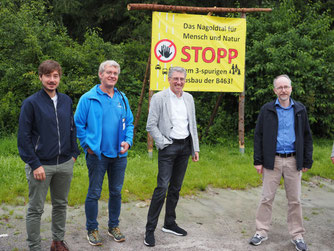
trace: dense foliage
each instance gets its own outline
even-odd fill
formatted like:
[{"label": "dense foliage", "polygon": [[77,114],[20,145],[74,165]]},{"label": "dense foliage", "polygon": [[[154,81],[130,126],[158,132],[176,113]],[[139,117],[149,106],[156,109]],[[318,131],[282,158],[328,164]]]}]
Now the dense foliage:
[{"label": "dense foliage", "polygon": [[[128,96],[134,115],[137,110],[137,106],[150,48],[151,11],[127,11],[126,4],[132,2],[154,2],[152,1],[107,1],[89,0],[85,1],[71,0],[0,0],[0,134],[15,132],[21,104],[25,98],[41,88],[37,73],[37,67],[41,61],[52,58],[60,62],[64,72],[59,91],[69,94],[76,105],[80,96],[98,82],[97,69],[101,61],[108,59],[114,59],[120,63],[122,70],[118,86]],[[246,86],[245,126],[247,133],[253,129],[260,106],[275,97],[272,90],[272,80],[277,74],[289,74],[293,82],[293,98],[301,101],[307,106],[313,132],[319,136],[332,136],[334,132],[334,71],[334,42],[332,1],[311,2],[284,0],[279,2],[273,1],[241,1],[237,4],[232,1],[224,1],[226,7],[273,7],[272,13],[253,13],[247,15]],[[216,118],[205,140],[211,142],[221,142],[226,135],[237,134],[238,110],[238,94],[225,93]],[[204,131],[219,93],[193,93],[198,108],[197,115],[200,132]],[[147,95],[146,95],[136,140],[144,142],[146,137],[145,124],[147,113]],[[221,6],[220,1],[200,1],[192,0],[185,4],[193,6]],[[184,5],[184,1],[167,0],[158,2],[162,4]]]},{"label": "dense foliage", "polygon": [[254,120],[258,110],[263,102],[272,99],[272,78],[282,73],[288,74],[293,82],[293,88],[292,97],[301,102],[307,107],[312,130],[314,134],[322,136],[333,134],[334,109],[334,32],[332,28],[333,20],[327,11],[321,12],[321,4],[317,3],[301,6],[298,10],[292,1],[285,1],[269,15],[262,14],[258,16],[250,16],[248,19],[248,32],[247,37],[248,41],[246,50],[247,56],[246,63],[247,71],[246,84],[247,86],[246,97],[248,97],[247,103],[253,104],[246,106],[247,120]]}]

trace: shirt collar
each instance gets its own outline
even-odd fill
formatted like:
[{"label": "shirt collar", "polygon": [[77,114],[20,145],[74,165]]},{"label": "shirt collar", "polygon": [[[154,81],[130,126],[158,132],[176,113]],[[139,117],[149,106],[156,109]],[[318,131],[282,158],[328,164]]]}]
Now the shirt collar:
[{"label": "shirt collar", "polygon": [[102,95],[106,94],[101,90],[100,85],[100,83],[97,87],[97,93],[101,95]]},{"label": "shirt collar", "polygon": [[57,100],[58,98],[57,91],[55,95],[55,96],[50,99],[54,100]]},{"label": "shirt collar", "polygon": [[294,102],[290,97],[290,105],[287,107],[286,108],[281,106],[280,102],[279,104],[279,99],[277,98],[275,102],[275,105],[280,107],[280,108],[288,110],[289,109],[293,106],[294,106]]},{"label": "shirt collar", "polygon": [[[178,98],[179,99],[183,97],[183,95],[179,96],[181,97],[177,97],[175,93],[169,88],[168,88],[170,96],[174,98]],[[183,92],[181,93],[183,94]]]},{"label": "shirt collar", "polygon": [[[107,95],[108,95],[108,94],[102,91],[100,87],[101,84],[98,84],[97,87],[97,93],[101,95],[105,95],[103,94]],[[115,86],[114,88],[114,93],[118,92],[117,91],[117,89]]]}]

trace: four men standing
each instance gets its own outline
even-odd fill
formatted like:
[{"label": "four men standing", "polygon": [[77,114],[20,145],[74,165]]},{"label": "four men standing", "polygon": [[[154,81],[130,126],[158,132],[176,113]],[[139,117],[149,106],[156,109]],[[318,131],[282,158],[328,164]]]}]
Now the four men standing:
[{"label": "four men standing", "polygon": [[283,177],[286,194],[288,201],[288,215],[287,219],[289,232],[292,238],[292,242],[296,247],[296,249],[301,251],[308,250],[303,238],[305,231],[303,224],[302,210],[300,197],[301,195],[301,181],[302,173],[311,168],[313,162],[312,158],[313,148],[312,138],[306,109],[303,104],[294,100],[290,97],[292,91],[291,80],[287,75],[280,75],[274,79],[274,91],[277,96],[277,99],[264,105],[261,109],[257,121],[254,138],[254,166],[259,174],[263,174],[263,184],[262,197],[256,215],[256,232],[254,236],[250,241],[250,244],[259,245],[264,241],[268,239],[268,234],[271,221],[272,210],[272,206],[277,189],[280,183],[281,177]]},{"label": "four men standing", "polygon": [[[109,210],[108,233],[116,241],[120,242],[126,239],[118,227],[121,207],[121,193],[127,161],[127,151],[131,147],[133,138],[133,117],[128,100],[123,93],[115,88],[121,68],[117,62],[110,60],[101,63],[98,74],[101,82],[81,97],[73,121],[72,102],[68,96],[57,91],[62,72],[59,64],[52,60],[46,60],[39,67],[39,76],[44,88],[26,99],[22,105],[19,123],[18,142],[19,153],[26,166],[26,174],[29,186],[29,204],[26,216],[29,250],[41,250],[40,221],[48,188],[50,185],[52,206],[52,241],[51,250],[69,250],[64,241],[67,200],[73,172],[73,165],[79,153],[76,141],[76,132],[85,153],[89,179],[89,186],[85,204],[87,239],[91,245],[103,245],[98,230],[98,201],[101,195],[104,176],[107,171],[109,186]],[[292,90],[291,81],[287,75],[280,75],[274,79],[274,91],[277,96],[275,101],[265,104],[261,109],[255,130],[254,147],[254,166],[259,174],[263,174],[263,187],[262,198],[256,214],[256,233],[249,243],[259,245],[268,238],[269,227],[271,222],[272,204],[282,176],[288,200],[288,229],[297,250],[308,250],[303,238],[304,231],[300,198],[301,190],[301,174],[311,168],[313,147],[311,132],[305,107],[300,103],[290,98]],[[186,70],[181,67],[171,67],[168,74],[169,88],[153,95],[146,128],[153,138],[158,149],[158,171],[157,183],[148,212],[144,245],[155,246],[154,233],[167,192],[165,220],[162,231],[185,237],[188,233],[176,224],[176,209],[190,154],[193,161],[199,161],[199,144],[196,121],[194,100],[190,94],[183,91],[186,78]]]},{"label": "four men standing", "polygon": [[100,65],[98,73],[101,83],[95,86],[81,97],[78,104],[75,115],[75,121],[77,128],[77,135],[81,145],[85,152],[87,166],[89,179],[89,186],[85,204],[87,238],[90,244],[98,246],[103,244],[99,234],[97,218],[98,214],[98,201],[101,195],[103,181],[106,171],[108,176],[109,192],[108,213],[109,211],[108,233],[115,241],[120,242],[124,241],[125,237],[121,232],[118,226],[121,207],[121,194],[127,162],[127,152],[132,144],[133,136],[133,117],[128,100],[123,93],[115,88],[120,72],[120,67],[118,63],[109,59]]}]

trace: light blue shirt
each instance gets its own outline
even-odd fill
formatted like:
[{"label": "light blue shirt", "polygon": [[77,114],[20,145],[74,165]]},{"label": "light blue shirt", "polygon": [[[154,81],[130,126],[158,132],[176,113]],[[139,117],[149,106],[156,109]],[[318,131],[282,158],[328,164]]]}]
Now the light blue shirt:
[{"label": "light blue shirt", "polygon": [[294,112],[294,103],[292,99],[290,99],[290,104],[289,106],[285,108],[281,106],[278,99],[277,99],[275,103],[278,117],[278,132],[277,139],[276,152],[279,153],[291,153],[296,151],[295,148],[295,133]]}]

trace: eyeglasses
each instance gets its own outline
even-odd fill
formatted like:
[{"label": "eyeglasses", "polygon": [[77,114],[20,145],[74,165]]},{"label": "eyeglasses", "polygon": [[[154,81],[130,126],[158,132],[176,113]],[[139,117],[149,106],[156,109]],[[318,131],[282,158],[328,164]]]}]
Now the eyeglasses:
[{"label": "eyeglasses", "polygon": [[107,75],[118,76],[119,75],[117,71],[105,71],[104,73]]},{"label": "eyeglasses", "polygon": [[281,91],[284,90],[282,89],[288,90],[292,87],[290,86],[281,86],[274,89]]},{"label": "eyeglasses", "polygon": [[185,78],[180,78],[174,77],[171,79],[175,82],[179,82],[177,81],[184,82],[185,80]]}]

